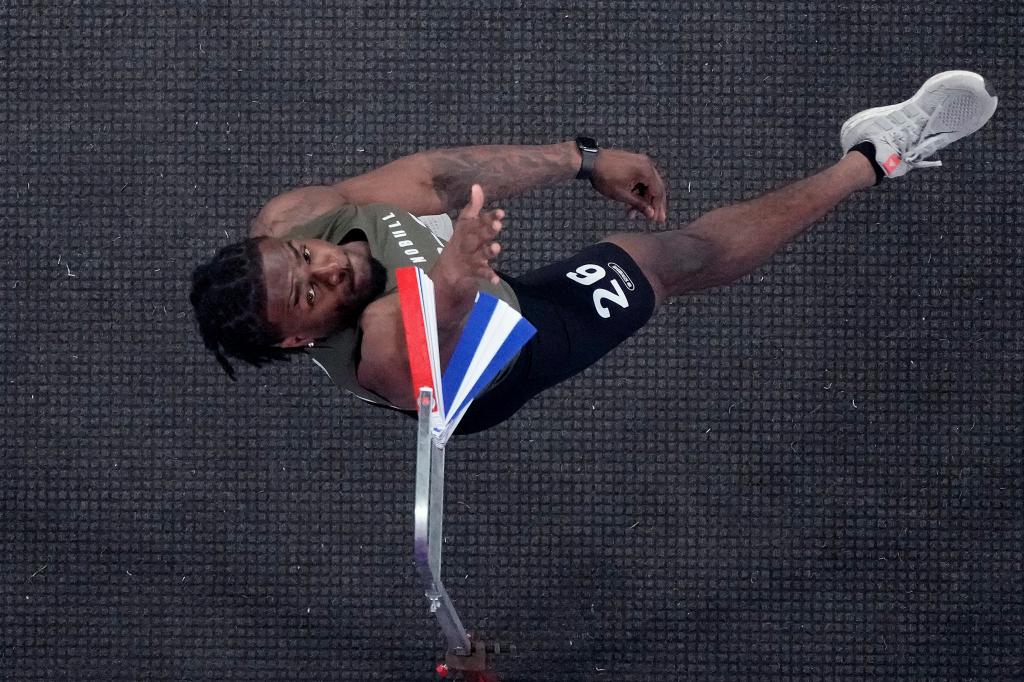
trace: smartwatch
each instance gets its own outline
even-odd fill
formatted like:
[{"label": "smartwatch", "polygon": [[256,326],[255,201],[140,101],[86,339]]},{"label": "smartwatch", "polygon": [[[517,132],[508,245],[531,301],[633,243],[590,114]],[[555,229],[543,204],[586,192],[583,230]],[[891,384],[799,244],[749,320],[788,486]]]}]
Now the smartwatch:
[{"label": "smartwatch", "polygon": [[593,138],[584,136],[577,136],[575,141],[582,158],[581,168],[575,178],[590,180],[599,150],[598,144]]}]

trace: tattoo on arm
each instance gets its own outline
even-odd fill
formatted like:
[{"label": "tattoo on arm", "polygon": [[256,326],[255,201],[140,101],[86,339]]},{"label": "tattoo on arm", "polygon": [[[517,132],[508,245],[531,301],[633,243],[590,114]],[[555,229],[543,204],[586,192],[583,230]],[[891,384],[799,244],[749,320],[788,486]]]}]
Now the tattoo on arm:
[{"label": "tattoo on arm", "polygon": [[433,174],[433,187],[448,212],[457,211],[469,200],[470,189],[473,184],[480,184],[488,201],[504,199],[537,188],[551,186],[572,179],[579,170],[579,157],[574,143],[527,146],[480,146],[431,150],[427,155]]}]

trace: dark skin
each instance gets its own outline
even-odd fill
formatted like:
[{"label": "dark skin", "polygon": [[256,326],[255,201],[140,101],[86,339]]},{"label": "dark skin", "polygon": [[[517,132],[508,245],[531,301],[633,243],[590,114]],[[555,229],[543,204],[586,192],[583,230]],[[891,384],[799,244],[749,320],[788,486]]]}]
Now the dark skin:
[{"label": "dark skin", "polygon": [[[496,278],[490,265],[500,248],[496,241],[505,212],[483,209],[485,196],[492,201],[573,178],[581,161],[573,143],[541,147],[477,147],[426,152],[401,159],[362,176],[330,186],[304,188],[285,193],[267,204],[252,223],[251,236],[282,236],[293,227],[344,204],[391,203],[418,215],[459,212],[452,238],[429,274],[435,285],[439,323],[439,340],[444,359],[451,353],[481,280]],[[676,230],[653,233],[617,233],[604,239],[623,248],[639,266],[653,288],[657,304],[665,298],[729,283],[751,272],[853,192],[871,187],[876,177],[866,157],[854,151],[823,171],[755,199],[719,208]],[[364,253],[356,242],[338,247],[311,239],[310,262],[300,259],[277,240],[267,240],[264,264],[273,301],[268,314],[284,335],[281,347],[302,346],[349,324],[359,324],[365,334],[358,376],[360,384],[405,409],[415,408],[397,294],[363,304],[373,295],[364,288]],[[591,184],[604,195],[627,203],[629,211],[663,222],[667,213],[664,184],[647,156],[616,150],[601,150]],[[281,296],[292,296],[292,289],[312,283],[312,309],[280,305]],[[316,310],[317,300],[329,305]]]},{"label": "dark skin", "polygon": [[338,245],[322,240],[310,239],[274,240],[263,241],[260,246],[264,276],[267,283],[267,319],[275,326],[288,332],[281,343],[281,347],[299,347],[329,335],[345,320],[347,311],[357,311],[366,307],[372,294],[370,255],[366,242],[359,241]]},{"label": "dark skin", "polygon": [[[484,198],[501,199],[573,179],[582,160],[574,142],[528,147],[494,146],[433,150],[401,159],[364,175],[329,186],[299,188],[273,198],[254,219],[249,236],[268,236],[261,246],[268,297],[267,319],[285,336],[279,345],[286,348],[302,347],[347,326],[358,323],[364,335],[358,374],[360,384],[402,408],[414,408],[397,294],[369,301],[377,294],[369,289],[369,252],[365,242],[352,242],[339,246],[313,239],[282,241],[276,237],[317,216],[347,204],[390,203],[416,215],[458,212],[451,240],[429,274],[434,283],[437,302],[440,349],[445,362],[453,350],[482,279],[498,282],[491,264],[501,249],[496,240],[505,214],[501,209],[483,210]],[[592,183],[603,195],[626,202],[631,212],[664,221],[667,209],[664,184],[648,157],[619,150],[602,150],[595,165]]]},{"label": "dark skin", "polygon": [[[380,292],[371,275],[371,254],[365,241],[355,241],[337,246],[321,239],[267,239],[259,245],[268,298],[266,313],[269,322],[286,333],[280,347],[291,348],[305,346],[359,320],[366,334],[367,322],[382,323],[380,311],[391,307],[382,303],[393,296],[370,303]],[[461,330],[464,314],[472,304],[479,282],[485,279],[496,284],[498,279],[490,264],[500,251],[500,245],[495,240],[501,229],[504,212],[500,209],[482,212],[483,194],[479,184],[471,190],[471,202],[460,214],[451,240],[430,273],[438,303],[438,322],[442,355],[447,358],[454,346],[446,341]],[[373,356],[373,343],[363,350],[363,357]]]},{"label": "dark skin", "polygon": [[[480,184],[488,201],[500,201],[532,190],[569,182],[578,172],[582,161],[574,141],[549,145],[525,146],[480,146],[429,150],[399,159],[359,176],[330,185],[303,187],[286,192],[270,200],[257,215],[250,228],[250,236],[279,236],[320,215],[346,204],[390,203],[416,215],[455,214],[468,203],[470,186]],[[629,212],[663,224],[667,218],[667,197],[665,184],[648,156],[615,149],[602,149],[596,160],[591,184],[602,195],[626,205]]]}]

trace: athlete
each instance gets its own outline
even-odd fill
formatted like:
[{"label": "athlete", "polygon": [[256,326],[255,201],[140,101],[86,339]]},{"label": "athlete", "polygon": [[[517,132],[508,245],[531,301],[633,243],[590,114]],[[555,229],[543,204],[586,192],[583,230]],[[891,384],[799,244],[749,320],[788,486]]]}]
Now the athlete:
[{"label": "athlete", "polygon": [[603,195],[626,204],[631,214],[664,223],[667,217],[666,188],[648,157],[620,150],[602,149],[590,137],[548,146],[484,146],[423,151],[335,185],[298,188],[268,201],[252,222],[248,239],[226,247],[194,271],[191,299],[204,342],[233,379],[229,355],[257,366],[301,352],[307,354],[342,388],[371,403],[413,414],[415,408],[395,281],[395,269],[413,264],[427,271],[435,286],[439,341],[443,362],[449,357],[478,291],[487,291],[513,306],[538,329],[537,334],[470,407],[455,433],[474,433],[504,421],[537,393],[584,370],[640,328],[666,298],[731,282],[751,272],[851,194],[917,168],[941,165],[925,158],[981,128],[995,112],[997,100],[979,74],[952,70],[929,78],[913,97],[899,104],[862,111],[845,122],[839,137],[844,156],[823,171],[759,198],[715,210],[680,229],[653,233],[619,232],[569,258],[518,277],[493,269],[505,213],[484,203],[584,177]]}]

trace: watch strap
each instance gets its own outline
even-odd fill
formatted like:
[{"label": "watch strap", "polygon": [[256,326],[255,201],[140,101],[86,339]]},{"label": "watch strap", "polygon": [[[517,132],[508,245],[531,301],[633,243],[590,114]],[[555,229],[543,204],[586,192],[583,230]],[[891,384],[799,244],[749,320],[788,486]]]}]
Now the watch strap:
[{"label": "watch strap", "polygon": [[581,136],[575,139],[576,145],[580,152],[582,161],[579,171],[576,176],[577,179],[583,179],[588,180],[592,177],[593,171],[599,151],[599,147],[596,141],[592,138]]}]

